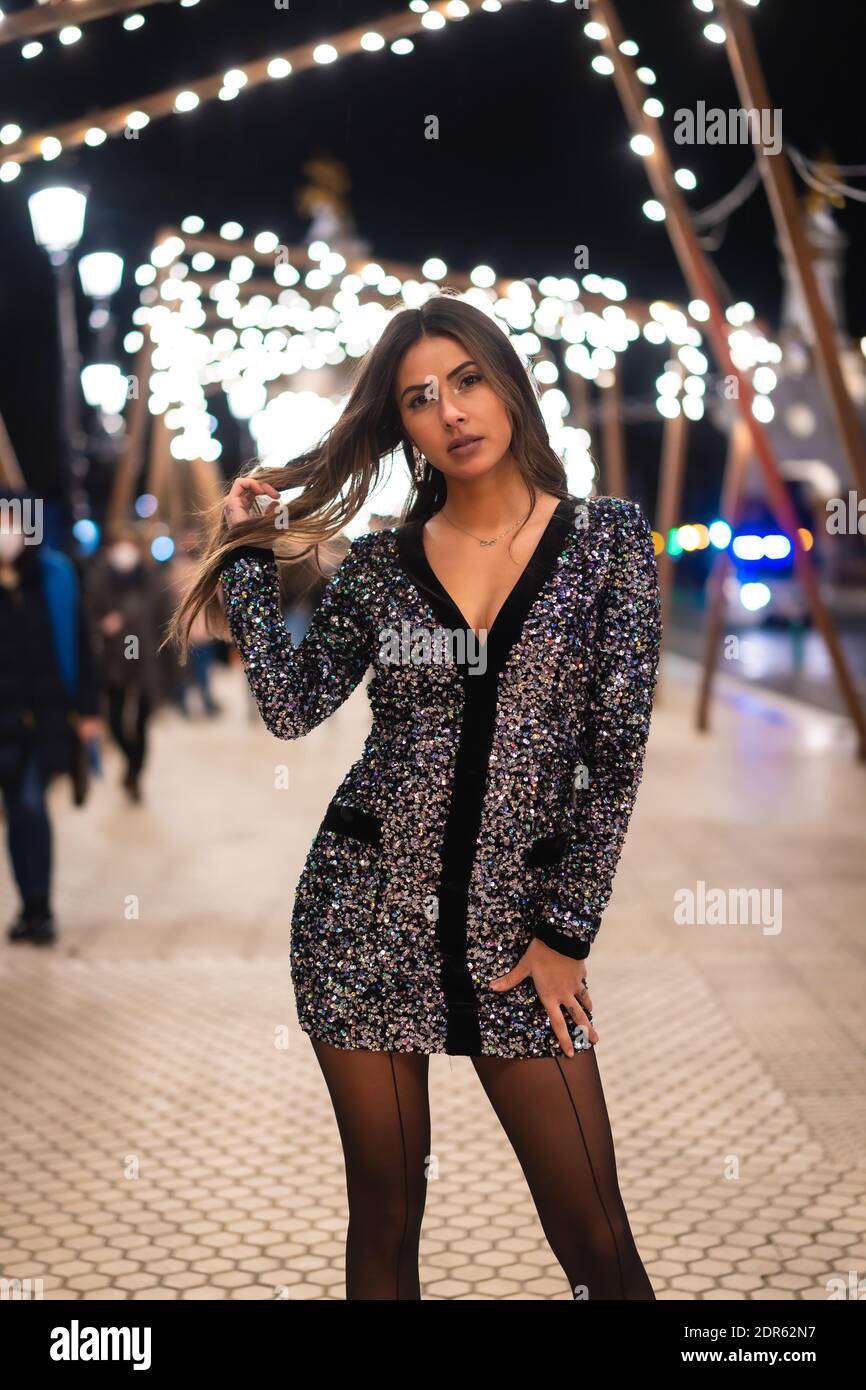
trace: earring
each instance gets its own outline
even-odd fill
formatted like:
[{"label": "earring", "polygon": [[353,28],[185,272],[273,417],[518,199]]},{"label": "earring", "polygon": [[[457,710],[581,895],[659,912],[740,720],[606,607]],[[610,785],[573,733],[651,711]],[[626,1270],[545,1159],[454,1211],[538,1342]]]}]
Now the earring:
[{"label": "earring", "polygon": [[425,469],[427,462],[426,458],[414,444],[412,445],[414,460],[414,477],[417,482],[423,481]]}]

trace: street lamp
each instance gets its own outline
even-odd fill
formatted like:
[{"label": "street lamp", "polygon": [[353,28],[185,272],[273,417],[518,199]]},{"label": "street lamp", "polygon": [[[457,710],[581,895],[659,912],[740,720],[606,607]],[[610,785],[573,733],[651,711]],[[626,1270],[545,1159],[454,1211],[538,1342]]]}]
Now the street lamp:
[{"label": "street lamp", "polygon": [[120,287],[124,263],[123,258],[112,251],[91,252],[79,259],[78,268],[82,288],[86,296],[94,301],[90,317],[90,326],[96,333],[95,356],[104,360],[113,355],[113,332],[109,310],[109,301]]},{"label": "street lamp", "polygon": [[110,313],[110,301],[121,285],[124,263],[122,256],[110,251],[96,251],[81,257],[78,266],[82,291],[93,303],[88,322],[95,335],[94,356],[96,360],[82,368],[81,385],[84,397],[95,413],[98,425],[90,437],[88,451],[92,466],[99,471],[99,482],[91,476],[91,495],[113,469],[117,460],[118,436],[123,427],[122,412],[128,396],[128,381],[117,364],[113,362],[116,321]]},{"label": "street lamp", "polygon": [[87,199],[83,192],[75,188],[54,186],[41,189],[30,196],[28,203],[34,235],[37,244],[47,251],[55,265],[65,263],[70,253],[78,244],[82,235]]},{"label": "street lamp", "polygon": [[127,380],[117,363],[101,362],[87,365],[82,369],[81,376],[82,390],[88,405],[108,415],[120,415],[127,398]]},{"label": "street lamp", "polygon": [[124,262],[122,257],[114,252],[103,251],[89,253],[80,258],[78,265],[79,274],[83,290],[88,297],[101,300],[110,299],[117,291],[121,282]]},{"label": "street lamp", "polygon": [[38,245],[47,252],[55,275],[62,389],[61,396],[61,428],[64,438],[67,475],[65,481],[74,520],[87,515],[88,507],[83,481],[87,468],[87,459],[83,451],[85,440],[81,430],[79,384],[80,358],[76,319],[72,254],[82,236],[87,200],[85,193],[73,187],[51,186],[31,194],[28,203],[34,237]]}]

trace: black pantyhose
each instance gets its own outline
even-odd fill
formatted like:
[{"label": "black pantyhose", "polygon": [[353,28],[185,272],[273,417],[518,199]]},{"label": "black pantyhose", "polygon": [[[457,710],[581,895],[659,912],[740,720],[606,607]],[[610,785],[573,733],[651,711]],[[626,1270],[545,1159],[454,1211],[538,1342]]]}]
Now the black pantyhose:
[{"label": "black pantyhose", "polygon": [[[619,1189],[613,1141],[594,1049],[587,1049],[568,1057],[531,1058],[471,1057],[472,1064],[520,1163],[550,1247],[565,1272],[574,1300],[651,1300],[656,1298],[636,1247]],[[427,1164],[431,1148],[427,1054],[345,1050],[312,1040],[333,1104],[344,1153],[349,1214],[346,1248],[346,1300],[420,1300],[421,1294],[418,1267],[419,1242],[427,1188]]]}]

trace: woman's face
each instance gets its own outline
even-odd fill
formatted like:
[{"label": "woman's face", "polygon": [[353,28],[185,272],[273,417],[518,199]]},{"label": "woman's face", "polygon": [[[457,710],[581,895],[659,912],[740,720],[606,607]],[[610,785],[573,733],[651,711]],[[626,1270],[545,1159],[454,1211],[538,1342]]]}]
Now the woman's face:
[{"label": "woman's face", "polygon": [[[423,337],[405,353],[397,372],[396,391],[398,408],[407,437],[417,446],[433,466],[450,478],[475,478],[497,466],[509,448],[512,436],[511,422],[503,403],[484,378],[480,365],[471,360],[468,352],[460,343],[449,337]],[[462,436],[472,436],[481,441],[467,449],[449,450],[451,442]]]}]

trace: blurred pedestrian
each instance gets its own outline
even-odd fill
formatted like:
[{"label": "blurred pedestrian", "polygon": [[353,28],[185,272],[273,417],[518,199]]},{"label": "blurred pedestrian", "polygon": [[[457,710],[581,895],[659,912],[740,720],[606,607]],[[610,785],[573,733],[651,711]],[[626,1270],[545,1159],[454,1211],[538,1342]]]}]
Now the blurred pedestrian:
[{"label": "blurred pedestrian", "polygon": [[23,492],[7,490],[0,502],[0,779],[10,863],[21,901],[20,913],[8,929],[9,941],[48,945],[57,938],[51,899],[53,839],[46,794],[51,780],[64,773],[72,778],[74,804],[83,805],[87,790],[87,744],[95,758],[103,732],[86,610],[76,566],[66,555],[29,535],[23,523],[23,505],[40,501]]},{"label": "blurred pedestrian", "polygon": [[[210,676],[218,644],[208,631],[204,613],[199,613],[190,629],[190,662],[188,667],[176,668],[175,701],[180,711],[187,718],[189,714],[188,695],[192,685],[197,689],[206,715],[210,717],[220,713],[221,707],[212,694]],[[169,580],[174,603],[182,601],[198,570],[200,555],[200,537],[193,528],[187,528],[178,538],[176,551],[169,564]]]},{"label": "blurred pedestrian", "polygon": [[113,527],[104,553],[96,558],[90,579],[88,601],[97,647],[99,673],[107,702],[109,728],[125,762],[122,784],[132,802],[142,800],[140,781],[146,758],[150,717],[164,697],[164,682],[157,647],[168,611],[164,585],[145,558],[137,531],[130,524]]}]

